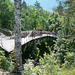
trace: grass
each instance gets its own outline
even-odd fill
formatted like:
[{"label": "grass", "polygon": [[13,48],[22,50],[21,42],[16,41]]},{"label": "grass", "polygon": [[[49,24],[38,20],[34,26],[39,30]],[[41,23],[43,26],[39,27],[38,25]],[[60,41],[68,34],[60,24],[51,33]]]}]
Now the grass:
[{"label": "grass", "polygon": [[[60,73],[59,71],[59,75],[75,75],[75,67],[70,67],[68,68],[61,68]],[[4,70],[0,70],[0,75],[6,75],[5,71],[4,73],[3,71]],[[23,74],[21,75],[25,75],[27,74]]]},{"label": "grass", "polygon": [[75,67],[71,67],[67,68],[62,68],[59,73],[59,75],[75,75]]}]

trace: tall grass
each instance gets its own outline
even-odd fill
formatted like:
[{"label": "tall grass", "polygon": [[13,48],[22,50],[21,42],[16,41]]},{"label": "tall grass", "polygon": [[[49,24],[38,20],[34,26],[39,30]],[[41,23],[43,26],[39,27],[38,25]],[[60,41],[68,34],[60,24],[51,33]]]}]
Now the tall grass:
[{"label": "tall grass", "polygon": [[75,75],[75,67],[70,67],[66,68],[62,68],[59,73],[59,75]]}]

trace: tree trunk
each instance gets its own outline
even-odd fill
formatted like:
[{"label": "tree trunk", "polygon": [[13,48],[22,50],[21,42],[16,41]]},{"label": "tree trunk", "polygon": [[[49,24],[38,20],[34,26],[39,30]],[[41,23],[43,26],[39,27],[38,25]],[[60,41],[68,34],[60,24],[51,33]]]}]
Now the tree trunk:
[{"label": "tree trunk", "polygon": [[[22,71],[22,61],[21,48],[21,0],[14,0],[15,10],[15,14],[14,12],[15,16],[15,22],[14,26],[15,36],[15,70],[18,71]],[[22,75],[19,73],[15,74],[18,75]]]}]

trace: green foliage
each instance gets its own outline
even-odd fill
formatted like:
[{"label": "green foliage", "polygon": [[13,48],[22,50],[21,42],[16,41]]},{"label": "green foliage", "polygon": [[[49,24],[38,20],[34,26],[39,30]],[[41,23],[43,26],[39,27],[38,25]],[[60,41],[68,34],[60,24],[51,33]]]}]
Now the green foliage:
[{"label": "green foliage", "polygon": [[66,14],[64,15],[71,17],[75,17],[75,8],[74,10],[75,6],[75,0],[65,0],[64,4],[65,6],[65,12]]},{"label": "green foliage", "polygon": [[[74,66],[70,66],[66,65],[68,67],[64,68],[66,67],[60,68],[59,69],[59,65],[57,61],[54,56],[54,54],[50,54],[50,55],[45,53],[44,56],[44,58],[40,58],[40,60],[39,65],[35,66],[34,65],[33,63],[36,61],[28,59],[24,65],[24,72],[28,73],[26,74],[39,75],[71,75],[69,74],[74,75],[75,73],[75,67]],[[69,55],[72,56],[68,53],[69,54],[68,56],[69,58]],[[71,59],[72,59],[72,58],[71,57]],[[64,65],[65,65],[65,64],[64,63]]]},{"label": "green foliage", "polygon": [[26,72],[28,74],[33,74],[34,70],[33,71],[34,67],[34,64],[32,62],[35,60],[31,60],[29,58],[23,66],[24,68],[24,72]]},{"label": "green foliage", "polygon": [[48,53],[49,54],[52,49],[53,51],[53,44],[54,44],[53,40],[56,40],[54,38],[46,37],[47,38],[43,38],[35,40],[34,40],[22,46],[22,51],[23,55],[22,53],[23,59],[25,59],[30,58],[36,60],[34,61],[39,61],[40,55],[42,58],[44,53]]},{"label": "green foliage", "polygon": [[[75,54],[74,56],[75,50],[75,42],[73,38],[71,36],[70,38],[68,37],[64,38],[63,36],[63,32],[62,34],[60,30],[59,35],[57,41],[56,39],[55,47],[54,47],[56,51],[56,54],[55,54],[58,60],[60,60],[60,64],[65,63],[66,63],[66,60],[68,64],[70,63],[72,63],[68,66],[72,66],[70,65],[73,64],[75,61],[74,60]],[[69,57],[67,56],[69,51],[70,54],[72,54],[72,58],[74,59],[70,59],[71,57],[70,55]],[[69,59],[69,60],[68,61],[68,59]],[[73,62],[71,62],[71,61],[72,61]]]},{"label": "green foliage", "polygon": [[5,58],[5,53],[0,47],[0,68],[6,70],[10,71],[13,70],[14,66],[13,68],[13,63],[11,59],[6,57]]},{"label": "green foliage", "polygon": [[[63,16],[62,21],[60,26],[61,26],[60,30],[59,31],[58,37],[55,43],[55,48],[54,46],[56,53],[55,55],[58,60],[60,60],[60,64],[63,64],[64,63],[66,67],[69,66],[74,66],[75,60],[74,61],[75,57],[75,54],[74,56],[75,52],[75,38],[74,40],[75,34],[74,35],[75,31],[75,27],[74,23],[75,25],[74,19],[75,21],[75,17],[73,17],[75,13],[75,11],[72,15],[72,11],[74,11],[74,7],[73,7],[75,2],[73,3],[73,0],[65,0],[63,4],[62,2],[62,4],[66,5],[64,6],[63,7],[64,10],[62,16]],[[71,5],[73,4],[73,6]]]},{"label": "green foliage", "polygon": [[60,13],[58,14],[63,15],[64,10],[64,6],[62,1],[60,0],[56,1],[59,3],[58,6],[53,8],[54,11]]},{"label": "green foliage", "polygon": [[39,63],[39,65],[34,67],[34,66],[32,62],[33,61],[30,61],[25,64],[24,65],[24,71],[29,74],[36,75],[58,75],[59,68],[59,64],[58,66],[57,62],[53,56],[53,54],[50,55],[45,53],[44,56],[44,58],[41,57]]},{"label": "green foliage", "polygon": [[[24,30],[32,30],[34,27],[37,31],[37,29],[48,30],[56,32],[56,31],[60,29],[59,27],[60,27],[61,20],[60,20],[61,17],[56,13],[50,13],[49,11],[45,10],[41,7],[39,2],[37,0],[36,2],[33,7],[32,5],[28,6],[27,5],[25,1],[24,0],[22,4],[22,8],[21,11],[22,9],[21,16],[21,29]],[[14,22],[14,6],[12,2],[9,1],[11,0],[3,0],[5,1],[1,0],[0,3],[0,16],[1,14],[0,19],[0,27],[5,28],[9,28],[7,29],[13,30]],[[58,18],[59,16],[60,18]]]},{"label": "green foliage", "polygon": [[67,68],[62,68],[59,73],[59,75],[74,75],[75,73],[75,67],[69,67]]},{"label": "green foliage", "polygon": [[41,73],[38,75],[42,74],[40,75],[53,75],[51,74],[56,75],[57,75],[59,70],[59,64],[58,66],[57,61],[54,57],[53,54],[48,55],[50,54],[44,54],[44,58],[42,58],[40,59],[40,63]]},{"label": "green foliage", "polygon": [[34,5],[38,11],[39,10],[40,10],[41,7],[39,2],[36,0],[35,4]]},{"label": "green foliage", "polygon": [[68,52],[65,58],[65,64],[64,62],[63,66],[68,68],[71,67],[75,67],[75,53],[71,52],[73,53]]},{"label": "green foliage", "polygon": [[22,6],[22,8],[27,9],[27,5],[25,1],[23,1]]},{"label": "green foliage", "polygon": [[13,9],[14,7],[12,2],[9,1],[11,0],[0,0],[0,27],[10,29],[12,30],[13,28],[13,23],[14,15],[13,17],[14,12]]},{"label": "green foliage", "polygon": [[22,25],[21,26],[22,30],[32,30],[34,27],[36,30],[39,29],[47,30],[48,26],[49,25],[47,21],[50,14],[50,12],[46,11],[43,9],[41,8],[39,11],[35,8],[37,7],[31,6],[30,6],[26,9],[22,8],[22,18],[21,16]]},{"label": "green foliage", "polygon": [[59,13],[53,12],[50,16],[49,21],[48,19],[49,25],[49,30],[53,32],[59,32],[57,31],[61,29],[61,25],[63,17],[58,14]]},{"label": "green foliage", "polygon": [[27,7],[27,8],[26,10],[23,6],[22,11],[22,17],[21,18],[22,24],[21,28],[22,26],[22,30],[30,30],[34,28],[37,30],[37,29],[48,30],[46,31],[51,31],[55,32],[59,30],[61,26],[60,26],[62,19],[62,18],[59,14],[55,12],[51,13],[49,11],[45,10],[41,7],[40,6],[38,2],[36,0],[36,4],[35,2],[34,6],[27,6],[24,2],[23,5],[24,3]]}]

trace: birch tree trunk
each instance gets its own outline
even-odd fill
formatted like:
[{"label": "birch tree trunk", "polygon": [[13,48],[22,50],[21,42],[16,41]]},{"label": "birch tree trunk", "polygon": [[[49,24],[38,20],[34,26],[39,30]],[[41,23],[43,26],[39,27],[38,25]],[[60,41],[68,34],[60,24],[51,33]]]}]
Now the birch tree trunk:
[{"label": "birch tree trunk", "polygon": [[[22,71],[22,61],[21,48],[21,0],[14,0],[15,10],[14,14],[15,16],[15,22],[14,26],[15,36],[15,67],[17,71]],[[20,73],[16,75],[22,75]]]}]

